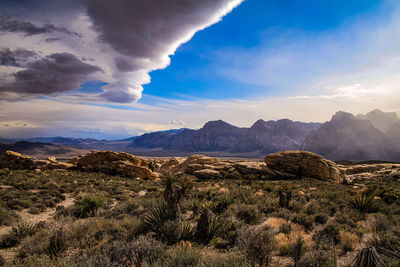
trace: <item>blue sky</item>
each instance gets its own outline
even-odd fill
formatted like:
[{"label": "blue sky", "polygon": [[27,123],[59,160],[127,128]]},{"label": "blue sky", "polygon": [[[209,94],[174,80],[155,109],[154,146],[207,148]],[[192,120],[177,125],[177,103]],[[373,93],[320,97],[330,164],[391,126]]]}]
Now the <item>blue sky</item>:
[{"label": "blue sky", "polygon": [[[353,1],[339,0],[335,1],[323,0],[274,0],[270,1],[260,0],[247,0],[222,19],[222,21],[198,33],[187,43],[181,46],[171,58],[171,65],[165,69],[151,72],[152,82],[144,86],[144,94],[152,95],[169,98],[185,98],[196,97],[216,99],[233,98],[243,98],[260,94],[264,96],[285,94],[285,90],[278,90],[272,86],[256,85],[230,79],[215,72],[216,65],[214,54],[218,51],[237,49],[242,50],[251,49],[261,46],[265,49],[274,49],[280,45],[306,36],[319,36],[354,23],[358,19],[363,16],[371,16],[378,21],[385,20],[385,16],[379,17],[385,7],[380,0],[357,0]],[[281,79],[283,88],[285,76],[283,72]],[[146,104],[146,95],[140,100]]]},{"label": "blue sky", "polygon": [[[51,65],[47,71],[57,69],[54,54],[60,53],[88,75],[65,71],[53,74],[61,85],[32,89],[18,83],[4,84],[0,81],[0,137],[61,136],[105,138],[123,138],[147,132],[185,127],[198,128],[208,121],[222,119],[235,125],[248,127],[258,119],[265,120],[287,118],[294,120],[325,122],[339,109],[356,114],[379,108],[400,113],[400,46],[400,2],[393,0],[220,0],[204,1],[170,0],[166,2],[155,0],[120,0],[133,5],[133,10],[126,10],[125,6],[112,5],[106,0],[76,1],[96,5],[87,7],[63,5],[49,0],[41,0],[42,7],[32,0],[20,0],[22,7],[11,1],[0,2],[0,7],[7,11],[7,3],[12,3],[9,15],[14,21],[30,21],[42,34],[31,34],[22,27],[16,32],[0,34],[0,58],[8,49],[15,54],[20,49],[33,50],[35,57],[16,58],[17,65],[0,65],[0,74],[11,79],[22,69],[31,73],[36,77],[53,77],[34,66]],[[99,7],[116,16],[99,17],[89,11]],[[135,10],[136,2],[140,2],[145,11]],[[45,25],[55,24],[51,31],[46,32]],[[61,69],[72,67],[61,65],[66,61],[60,60]],[[184,10],[181,3],[190,3]],[[100,23],[94,29],[91,23]],[[48,80],[37,83],[46,85]],[[164,5],[160,10],[158,4]]]}]

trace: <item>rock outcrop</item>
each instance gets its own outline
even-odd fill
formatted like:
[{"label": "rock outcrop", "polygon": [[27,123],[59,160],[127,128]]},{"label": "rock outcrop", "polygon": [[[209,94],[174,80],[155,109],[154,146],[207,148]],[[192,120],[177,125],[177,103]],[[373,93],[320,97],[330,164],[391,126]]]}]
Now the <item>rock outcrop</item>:
[{"label": "rock outcrop", "polygon": [[311,178],[338,183],[345,179],[345,174],[334,162],[327,160],[321,156],[307,151],[283,151],[266,156],[265,160],[267,167],[277,171],[283,174],[287,174],[287,178]]},{"label": "rock outcrop", "polygon": [[55,157],[51,157],[46,160],[38,160],[32,157],[26,156],[16,152],[12,151],[6,151],[0,158],[0,168],[19,169],[29,170],[38,169],[68,169],[74,165],[66,163],[56,161]]},{"label": "rock outcrop", "polygon": [[223,160],[216,158],[199,155],[194,155],[187,158],[171,158],[167,160],[156,159],[150,160],[142,158],[123,152],[99,151],[93,151],[83,156],[73,159],[67,163],[59,162],[53,157],[50,157],[45,160],[40,160],[11,151],[7,151],[0,159],[0,168],[19,169],[35,170],[52,169],[67,169],[73,167],[81,171],[96,172],[101,172],[109,174],[135,177],[139,177],[145,179],[155,179],[161,174],[171,173],[188,175],[201,179],[209,179],[213,180],[234,178],[287,179],[313,178],[325,181],[338,183],[345,179],[345,174],[335,163],[325,159],[320,156],[310,152],[300,151],[286,151],[268,155],[265,159],[265,162],[251,161],[237,161]]},{"label": "rock outcrop", "polygon": [[75,160],[78,169],[85,171],[95,171],[102,172],[110,174],[114,174],[130,176],[137,176],[141,178],[150,179],[154,179],[155,175],[150,169],[150,161],[143,158],[137,157],[127,153],[122,152],[102,151],[93,151]]}]

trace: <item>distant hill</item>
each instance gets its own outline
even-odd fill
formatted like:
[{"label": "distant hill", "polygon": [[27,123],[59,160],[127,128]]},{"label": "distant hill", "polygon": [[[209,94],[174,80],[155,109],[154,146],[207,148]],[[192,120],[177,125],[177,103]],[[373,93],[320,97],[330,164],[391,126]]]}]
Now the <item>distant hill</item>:
[{"label": "distant hill", "polygon": [[370,112],[369,112],[364,115],[363,114],[359,114],[358,113],[357,118],[369,120],[373,125],[376,128],[384,133],[388,131],[396,122],[400,122],[400,121],[395,112],[384,112],[379,109],[376,109]]},{"label": "distant hill", "polygon": [[248,129],[246,133],[235,146],[232,151],[235,152],[243,152],[260,151],[260,153],[266,154],[284,150],[290,150],[299,149],[301,144],[304,140],[311,130],[318,129],[321,124],[319,123],[310,123],[296,122],[286,119],[275,121],[270,121],[258,120]]},{"label": "distant hill", "polygon": [[134,140],[130,146],[131,149],[139,149],[147,148],[152,149],[159,148],[167,150],[174,150],[199,152],[210,151],[224,151],[232,153],[252,153],[256,152],[261,155],[267,153],[274,152],[286,149],[297,149],[310,131],[319,127],[321,123],[312,123],[294,122],[290,120],[285,119],[277,121],[268,121],[258,120],[251,128],[243,128],[237,127],[221,120],[207,122],[200,130],[191,130],[187,129],[177,132],[157,132],[145,134]]},{"label": "distant hill", "polygon": [[397,159],[397,155],[391,145],[388,137],[382,132],[375,128],[369,120],[358,118],[349,113],[343,112],[337,112],[330,121],[326,122],[317,130],[312,131],[307,137],[302,145],[302,149],[316,153],[333,160],[392,160]]},{"label": "distant hill", "polygon": [[49,156],[54,156],[60,159],[69,158],[75,157],[80,155],[85,154],[89,151],[86,150],[73,148],[72,147],[56,145],[48,143],[34,142],[21,141],[11,144],[6,144],[0,143],[0,154],[3,154],[6,150],[11,150],[25,155],[34,156],[40,159],[42,158],[46,158]]},{"label": "distant hill", "polygon": [[209,156],[241,158],[261,158],[267,154],[284,150],[306,150],[317,153],[331,160],[375,160],[400,161],[400,122],[396,113],[386,112],[377,109],[365,114],[354,115],[340,111],[335,114],[330,121],[323,123],[307,123],[285,119],[265,121],[260,119],[249,128],[237,127],[221,120],[206,122],[203,127],[197,130],[185,128],[154,132],[119,140],[101,140],[89,138],[45,137],[32,138],[12,144],[16,139],[0,139],[2,151],[9,149],[29,155],[42,154],[83,154],[77,152],[92,150],[100,150],[123,151],[145,156],[188,156],[195,153],[205,154]]}]

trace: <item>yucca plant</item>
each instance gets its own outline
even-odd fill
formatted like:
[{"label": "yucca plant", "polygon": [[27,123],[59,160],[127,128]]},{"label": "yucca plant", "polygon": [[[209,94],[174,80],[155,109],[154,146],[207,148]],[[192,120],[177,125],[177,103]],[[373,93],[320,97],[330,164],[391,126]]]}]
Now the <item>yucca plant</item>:
[{"label": "yucca plant", "polygon": [[376,204],[375,195],[373,191],[365,191],[360,194],[355,196],[347,202],[348,205],[359,212],[362,218],[364,218],[366,213],[370,212],[374,209]]},{"label": "yucca plant", "polygon": [[359,252],[353,261],[352,264],[353,267],[386,267],[385,263],[374,247],[365,247]]},{"label": "yucca plant", "polygon": [[213,211],[218,214],[220,214],[224,212],[229,206],[229,205],[233,203],[234,199],[232,195],[228,194],[223,194],[223,195],[219,197],[216,199],[216,203],[213,208]]},{"label": "yucca plant", "polygon": [[162,177],[162,182],[164,186],[164,190],[163,197],[165,201],[167,206],[168,216],[171,221],[179,217],[181,212],[180,205],[186,194],[191,189],[193,185],[192,180],[186,177],[180,177],[174,174],[170,173]]},{"label": "yucca plant", "polygon": [[179,239],[185,241],[192,240],[195,234],[196,230],[196,229],[195,225],[191,223],[186,221],[183,221],[179,223]]},{"label": "yucca plant", "polygon": [[55,230],[51,236],[47,247],[46,250],[50,257],[53,258],[57,257],[67,249],[66,235],[62,228]]},{"label": "yucca plant", "polygon": [[213,216],[212,212],[210,210],[206,209],[202,212],[202,213],[197,224],[195,236],[198,241],[199,242],[203,244],[207,244],[209,243],[215,238],[221,235],[223,229],[224,223],[224,221],[219,217]]},{"label": "yucca plant", "polygon": [[22,239],[28,236],[29,236],[33,235],[36,231],[37,228],[36,225],[29,222],[22,222],[16,226],[12,227],[12,234],[16,236],[18,239]]},{"label": "yucca plant", "polygon": [[304,254],[306,250],[305,242],[303,238],[302,237],[298,237],[296,241],[290,244],[289,245],[288,253],[295,263],[295,266],[297,267],[298,265],[298,263]]},{"label": "yucca plant", "polygon": [[160,203],[158,203],[150,208],[146,214],[144,215],[143,222],[146,227],[150,230],[154,232],[159,235],[163,225],[168,219],[168,213],[166,208],[164,204]]}]

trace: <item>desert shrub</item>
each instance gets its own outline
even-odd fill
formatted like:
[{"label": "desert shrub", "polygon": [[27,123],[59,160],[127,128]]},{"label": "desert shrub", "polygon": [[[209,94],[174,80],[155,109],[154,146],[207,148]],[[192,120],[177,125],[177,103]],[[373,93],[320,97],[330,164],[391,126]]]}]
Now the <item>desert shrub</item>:
[{"label": "desert shrub", "polygon": [[262,198],[257,202],[257,206],[260,212],[262,212],[266,214],[269,214],[275,212],[279,209],[278,202],[279,201],[275,198],[265,197],[266,198]]},{"label": "desert shrub", "polygon": [[313,220],[312,216],[308,215],[304,213],[297,213],[293,218],[293,222],[297,223],[303,226],[307,231],[311,231],[312,230],[314,226],[313,224]]},{"label": "desert shrub", "polygon": [[355,267],[385,267],[386,265],[380,255],[379,255],[374,247],[365,247],[358,253],[354,260],[352,264]]},{"label": "desert shrub", "polygon": [[193,183],[191,179],[186,177],[175,175],[170,173],[166,175],[162,176],[162,183],[164,187],[163,198],[166,204],[166,208],[168,216],[168,219],[172,220],[176,219],[180,216],[181,212],[181,203],[189,191],[193,187]]},{"label": "desert shrub", "polygon": [[0,255],[0,266],[4,266],[6,262],[2,255]]},{"label": "desert shrub", "polygon": [[202,212],[202,213],[198,221],[195,234],[195,238],[199,243],[203,244],[207,244],[211,242],[214,238],[218,237],[222,234],[224,225],[224,220],[220,217],[215,216],[210,210],[206,209]]},{"label": "desert shrub", "polygon": [[168,220],[169,216],[168,212],[164,204],[162,203],[156,203],[154,206],[149,208],[148,212],[144,215],[143,220],[144,225],[146,226],[148,230],[152,231],[161,237],[162,236],[162,232],[160,231],[162,228],[165,222]]},{"label": "desert shrub", "polygon": [[213,208],[212,208],[214,213],[219,214],[223,213],[229,206],[231,204],[232,204],[234,199],[232,195],[230,194],[223,194],[216,199]]},{"label": "desert shrub", "polygon": [[317,202],[318,201],[313,201],[308,205],[307,206],[305,210],[305,213],[309,215],[313,215],[318,213],[319,211],[320,213],[321,207]]},{"label": "desert shrub", "polygon": [[315,223],[323,225],[324,224],[328,221],[329,217],[328,215],[324,213],[321,213],[314,216],[314,221]]},{"label": "desert shrub", "polygon": [[243,221],[248,224],[256,224],[258,221],[260,214],[259,210],[258,210],[257,206],[253,205],[240,205],[236,216]]},{"label": "desert shrub", "polygon": [[356,195],[347,202],[348,206],[358,211],[361,216],[361,218],[364,218],[366,213],[371,212],[376,210],[376,204],[375,195],[373,191],[365,191],[367,192],[362,192],[360,195]]},{"label": "desert shrub", "polygon": [[283,233],[287,235],[288,234],[292,231],[291,223],[288,222],[286,223],[281,226],[280,225],[279,232],[282,233]]},{"label": "desert shrub", "polygon": [[194,267],[201,266],[202,257],[199,251],[191,247],[190,243],[181,242],[178,246],[167,251],[165,257],[160,260],[156,266],[175,267],[182,267],[189,266]]},{"label": "desert shrub", "polygon": [[67,267],[71,266],[71,262],[70,262],[69,258],[57,258],[51,259],[49,256],[45,255],[33,255],[22,259],[18,259],[14,260],[11,266],[25,267],[29,267],[33,266],[38,267],[50,267],[48,266],[57,267]]},{"label": "desert shrub", "polygon": [[317,232],[313,235],[313,239],[315,242],[317,247],[326,248],[324,249],[329,248],[333,246],[339,244],[340,238],[340,231],[341,229],[339,225],[334,223],[329,223],[321,230]]},{"label": "desert shrub", "polygon": [[6,248],[13,247],[19,244],[24,237],[32,236],[36,231],[37,230],[36,225],[34,225],[28,222],[24,222],[12,227],[12,231],[4,236],[3,237],[0,241],[0,248]]},{"label": "desert shrub", "polygon": [[6,176],[10,175],[11,172],[10,171],[8,168],[3,168],[5,169],[0,169],[0,176]]},{"label": "desert shrub", "polygon": [[116,205],[114,209],[112,209],[111,214],[107,214],[108,217],[118,217],[121,215],[137,215],[137,212],[139,208],[139,204],[137,201],[133,200],[128,200],[130,201],[120,202]]},{"label": "desert shrub", "polygon": [[75,259],[73,266],[97,266],[101,267],[110,266],[153,266],[158,259],[164,254],[165,248],[163,244],[153,238],[146,236],[139,236],[136,240],[128,242],[121,240],[117,240],[106,244],[99,250],[90,251],[86,256]]},{"label": "desert shrub", "polygon": [[389,220],[388,216],[385,215],[380,213],[381,214],[376,214],[375,217],[374,226],[376,231],[386,231],[390,228],[393,223]]},{"label": "desert shrub", "polygon": [[179,229],[179,240],[188,241],[193,239],[195,235],[196,229],[195,225],[189,222],[185,221],[180,221],[178,225]]},{"label": "desert shrub", "polygon": [[193,198],[184,202],[184,206],[185,210],[188,210],[193,212],[193,216],[191,217],[195,217],[197,216],[201,213],[204,208],[205,205],[204,202],[203,202],[197,198]]},{"label": "desert shrub", "polygon": [[335,222],[339,223],[340,224],[345,225],[351,228],[355,228],[357,226],[355,220],[357,216],[357,215],[349,211],[340,211],[336,213],[334,218]]},{"label": "desert shrub", "polygon": [[332,261],[331,257],[327,251],[323,250],[311,250],[313,251],[306,252],[303,257],[302,257],[298,263],[298,267],[329,267],[333,265],[331,263]]},{"label": "desert shrub", "polygon": [[106,199],[104,196],[98,195],[85,195],[82,200],[76,202],[73,208],[73,215],[78,218],[82,218],[91,217],[95,216],[98,210],[106,204]]},{"label": "desert shrub", "polygon": [[295,242],[289,243],[288,250],[288,255],[292,258],[295,263],[295,267],[296,265],[297,267],[300,260],[304,254],[306,250],[306,247],[304,239],[302,237],[298,237]]},{"label": "desert shrub", "polygon": [[12,222],[12,218],[7,210],[4,209],[0,207],[0,226],[4,225],[8,225]]},{"label": "desert shrub", "polygon": [[244,228],[238,233],[237,244],[238,248],[245,252],[246,258],[253,266],[257,265],[262,266],[268,266],[271,260],[273,249],[274,251],[275,245],[274,236],[272,232],[268,229]]},{"label": "desert shrub", "polygon": [[354,251],[356,247],[356,246],[359,242],[359,239],[357,235],[344,231],[340,231],[339,233],[340,245],[343,251],[343,252],[347,252]]},{"label": "desert shrub", "polygon": [[202,258],[202,266],[207,267],[221,266],[222,267],[239,267],[244,266],[242,267],[247,267],[248,265],[246,262],[245,256],[244,254],[240,252],[235,250],[236,251],[231,251],[224,253],[215,253],[213,256],[212,254]]},{"label": "desert shrub", "polygon": [[47,254],[52,258],[54,258],[58,256],[66,250],[68,246],[66,241],[67,237],[62,228],[55,230],[50,237],[46,250]]}]

